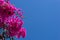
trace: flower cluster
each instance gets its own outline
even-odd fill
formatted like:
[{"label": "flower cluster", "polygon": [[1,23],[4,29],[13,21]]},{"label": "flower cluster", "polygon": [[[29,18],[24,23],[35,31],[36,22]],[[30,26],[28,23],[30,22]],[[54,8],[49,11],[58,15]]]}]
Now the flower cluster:
[{"label": "flower cluster", "polygon": [[[4,34],[9,37],[12,37],[17,36],[15,37],[20,38],[21,35],[23,38],[26,36],[26,29],[22,27],[24,23],[22,20],[23,16],[21,11],[19,10],[21,9],[18,9],[12,5],[9,1],[10,0],[0,0],[0,28],[4,30]],[[16,13],[19,15],[21,16],[19,17],[17,16]],[[4,35],[3,34],[3,36],[4,36]]]}]

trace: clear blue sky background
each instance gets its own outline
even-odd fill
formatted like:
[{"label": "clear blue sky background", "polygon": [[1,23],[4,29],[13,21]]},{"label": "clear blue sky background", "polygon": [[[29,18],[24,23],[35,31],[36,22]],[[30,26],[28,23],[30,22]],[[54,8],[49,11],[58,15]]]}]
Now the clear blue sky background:
[{"label": "clear blue sky background", "polygon": [[[26,38],[23,39],[22,37],[21,40],[60,40],[60,0],[11,0],[11,3],[16,4],[14,5],[18,8],[22,8],[23,9],[25,18],[24,19],[25,23],[24,26],[27,30],[27,34]],[[16,38],[16,40],[17,40],[17,39]]]}]

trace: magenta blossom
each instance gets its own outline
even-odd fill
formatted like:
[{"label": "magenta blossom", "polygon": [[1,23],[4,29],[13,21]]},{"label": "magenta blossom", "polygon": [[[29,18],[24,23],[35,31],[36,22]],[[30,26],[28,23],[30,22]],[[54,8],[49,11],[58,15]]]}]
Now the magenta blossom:
[{"label": "magenta blossom", "polygon": [[0,1],[0,5],[1,3],[0,8],[0,15],[5,18],[6,17],[8,17],[16,13],[14,12],[16,9],[14,6],[4,1]]},{"label": "magenta blossom", "polygon": [[8,27],[7,28],[8,32],[9,30],[8,35],[13,36],[15,36],[21,28],[23,24],[23,21],[17,17],[13,18],[15,17],[12,17],[7,20],[5,20],[5,25],[6,23]]},{"label": "magenta blossom", "polygon": [[22,18],[23,18],[22,12],[20,10],[22,9],[18,9],[13,5],[9,2],[3,1],[5,0],[0,0],[0,15],[4,18],[11,16],[15,14],[15,10],[16,11],[18,15]]},{"label": "magenta blossom", "polygon": [[18,38],[20,38],[21,35],[23,38],[26,36],[26,29],[25,28],[21,28],[16,36]]},{"label": "magenta blossom", "polygon": [[[24,23],[22,19],[23,18],[23,15],[22,15],[21,9],[17,9],[17,8],[9,2],[9,0],[0,0],[0,28],[2,28],[3,29],[3,33],[2,33],[4,36],[7,36],[7,35],[11,37],[13,37],[16,36],[17,38],[20,38],[21,35],[23,38],[26,36],[26,29],[22,27]],[[19,15],[18,17],[17,15]],[[17,12],[17,15],[16,15]],[[19,17],[20,16],[20,17]],[[5,35],[6,34],[6,35]],[[5,38],[5,37],[4,38]]]}]

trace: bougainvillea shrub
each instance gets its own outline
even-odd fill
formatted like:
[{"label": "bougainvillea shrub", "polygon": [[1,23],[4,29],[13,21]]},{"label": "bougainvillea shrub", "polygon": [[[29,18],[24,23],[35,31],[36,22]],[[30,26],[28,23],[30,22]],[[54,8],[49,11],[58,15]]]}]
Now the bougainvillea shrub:
[{"label": "bougainvillea shrub", "polygon": [[[18,38],[23,37],[24,38],[26,36],[26,29],[23,27],[24,21],[22,19],[23,18],[22,12],[20,11],[20,9],[16,8],[14,5],[11,4],[9,0],[0,0],[0,29],[2,29],[2,30],[0,30],[0,31],[2,31],[2,33],[0,33],[0,39],[5,40],[6,38],[10,38],[10,40],[14,40],[14,37]],[[17,16],[16,14],[18,14]],[[19,16],[18,16],[19,15]],[[2,30],[3,30],[3,31]]]}]

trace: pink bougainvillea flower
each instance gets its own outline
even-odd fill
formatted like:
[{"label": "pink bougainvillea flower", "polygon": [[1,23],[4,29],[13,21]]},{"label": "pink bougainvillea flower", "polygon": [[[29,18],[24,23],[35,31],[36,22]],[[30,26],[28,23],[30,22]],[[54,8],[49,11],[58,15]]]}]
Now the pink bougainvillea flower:
[{"label": "pink bougainvillea flower", "polygon": [[18,15],[20,15],[21,18],[23,18],[22,12],[20,10],[22,9],[18,9],[13,5],[9,2],[8,3],[3,0],[0,0],[0,5],[1,3],[0,8],[0,15],[5,18],[6,17],[8,17],[16,13],[14,12],[16,11]]},{"label": "pink bougainvillea flower", "polygon": [[4,1],[2,0],[0,0],[0,7],[2,5]]},{"label": "pink bougainvillea flower", "polygon": [[22,27],[19,31],[17,35],[15,36],[18,38],[20,38],[21,35],[23,38],[26,36],[26,29]]},{"label": "pink bougainvillea flower", "polygon": [[8,17],[16,13],[14,11],[16,10],[15,7],[8,3],[4,1],[0,1],[0,5],[1,3],[0,8],[0,15],[3,17]]},{"label": "pink bougainvillea flower", "polygon": [[19,8],[18,10],[16,7],[17,14],[22,18],[24,18],[23,14],[22,16],[23,12],[20,11],[23,10]]},{"label": "pink bougainvillea flower", "polygon": [[4,17],[8,17],[14,14],[14,10],[8,9],[8,7],[6,6],[4,6],[1,11],[3,13],[1,15]]},{"label": "pink bougainvillea flower", "polygon": [[4,20],[0,15],[0,27],[1,29],[4,25]]},{"label": "pink bougainvillea flower", "polygon": [[6,23],[8,27],[7,28],[8,32],[9,30],[8,35],[13,36],[15,36],[17,33],[21,28],[23,24],[23,21],[17,17],[13,18],[15,17],[10,17],[12,18],[9,18],[5,20],[5,25]]},{"label": "pink bougainvillea flower", "polygon": [[[10,37],[17,36],[17,38],[20,38],[21,35],[23,38],[26,36],[26,29],[22,27],[24,23],[21,19],[22,17],[23,19],[23,16],[21,10],[22,9],[18,9],[13,5],[8,1],[10,0],[0,0],[0,28],[6,29],[5,30],[6,34],[10,36]],[[16,11],[17,13],[20,17],[20,19],[17,15],[16,17]]]}]

